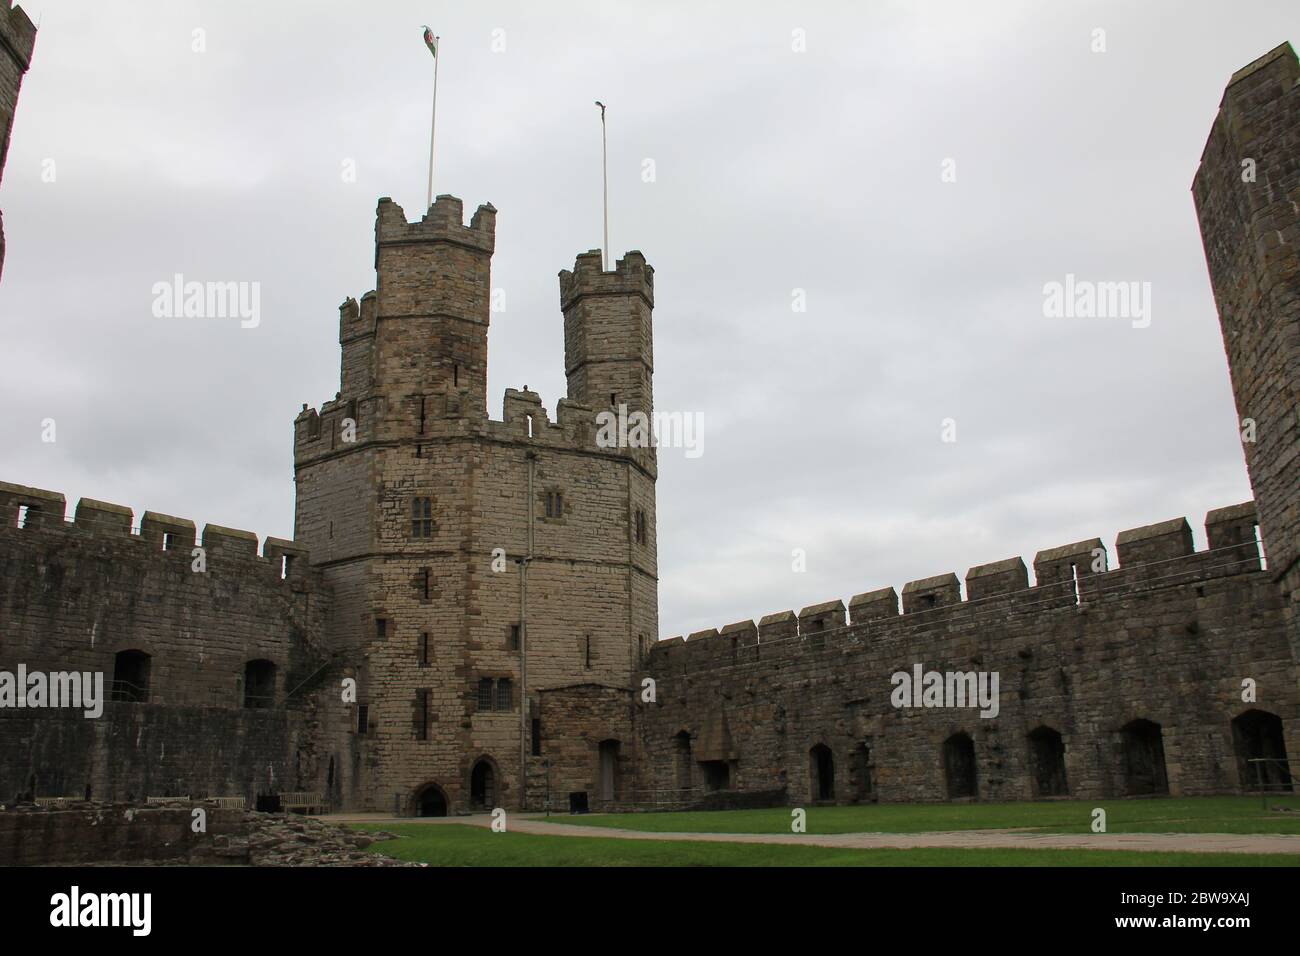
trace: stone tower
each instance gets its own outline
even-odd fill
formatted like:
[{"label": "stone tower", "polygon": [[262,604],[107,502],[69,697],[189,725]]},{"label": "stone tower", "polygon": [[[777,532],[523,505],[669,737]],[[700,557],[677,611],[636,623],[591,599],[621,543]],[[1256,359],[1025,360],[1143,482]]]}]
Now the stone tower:
[{"label": "stone tower", "polygon": [[[329,630],[344,671],[357,680],[358,699],[323,717],[337,774],[325,782],[338,806],[422,813],[501,807],[542,806],[548,793],[590,792],[599,804],[599,780],[633,779],[629,699],[642,647],[657,636],[657,570],[654,539],[654,449],[603,448],[596,443],[596,412],[572,384],[552,423],[538,394],[507,389],[502,422],[489,419],[486,396],[487,339],[496,210],[484,204],[464,226],[461,200],[441,195],[420,221],[411,223],[397,204],[381,199],[376,222],[376,290],[340,307],[341,389],[335,400],[300,414],[295,422],[296,538],[309,548],[334,596]],[[653,272],[639,253],[631,253],[606,274],[582,256],[574,273],[561,273],[566,342],[587,321],[583,348],[600,372],[600,390],[623,391],[647,411],[651,405],[649,330]],[[637,329],[630,363],[627,336],[611,345],[607,329],[621,325]]]},{"label": "stone tower", "polygon": [[561,308],[564,314],[565,366],[569,399],[600,409],[625,404],[629,413],[635,411],[652,414],[652,347],[653,273],[639,251],[629,252],[613,272],[603,272],[599,250],[578,255],[574,270],[561,272]]},{"label": "stone tower", "polygon": [[[0,0],[0,92],[0,178],[3,174],[17,101],[23,77],[30,65],[36,34],[36,29],[22,8],[11,6],[10,0]],[[2,215],[0,215],[0,276],[3,271],[5,247]]]},{"label": "stone tower", "polygon": [[[1300,599],[1300,210],[1300,65],[1290,44],[1285,43],[1232,75],[1194,179],[1193,191],[1228,360],[1238,414],[1246,429],[1253,422],[1253,439],[1242,443],[1258,509],[1260,530],[1271,572],[1295,601]],[[1300,653],[1300,638],[1292,637]]]}]

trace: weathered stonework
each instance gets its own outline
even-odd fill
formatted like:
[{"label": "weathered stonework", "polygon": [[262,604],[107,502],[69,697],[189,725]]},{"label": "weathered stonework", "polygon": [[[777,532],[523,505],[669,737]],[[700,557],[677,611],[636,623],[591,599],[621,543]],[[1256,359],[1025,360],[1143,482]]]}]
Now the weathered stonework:
[{"label": "weathered stonework", "polygon": [[[421,220],[410,224],[398,205],[381,199],[376,222],[376,291],[341,306],[341,392],[318,410],[305,408],[295,424],[297,498],[296,537],[308,546],[335,598],[330,625],[336,645],[358,665],[360,696],[351,716],[362,755],[360,807],[417,811],[427,799],[452,809],[521,806],[521,760],[532,788],[548,771],[531,753],[533,733],[555,741],[577,729],[538,705],[540,693],[580,684],[625,698],[642,651],[657,635],[653,449],[604,448],[597,441],[596,409],[626,404],[634,410],[651,411],[650,309],[653,303],[653,272],[639,252],[629,253],[611,273],[599,270],[599,253],[588,253],[560,278],[569,389],[553,423],[536,392],[507,389],[502,422],[488,419],[485,392],[490,279],[496,210],[482,205],[465,227],[461,200],[440,195]],[[596,706],[583,729],[597,740],[628,740],[626,705],[617,718]],[[556,760],[549,771],[556,793],[590,789],[591,771]]]},{"label": "weathered stonework", "polygon": [[[1300,63],[1288,42],[1235,73],[1225,93],[1194,180],[1193,191],[1240,418],[1251,439],[1243,443],[1271,569],[1292,598],[1291,607],[1300,599],[1300,375]],[[1300,639],[1292,648],[1300,657]]]},{"label": "weathered stonework", "polygon": [[[102,672],[107,700],[101,717],[88,720],[80,709],[0,709],[0,802],[23,796],[72,796],[124,800],[178,794],[246,797],[252,807],[258,794],[307,789],[320,775],[315,756],[318,726],[313,695],[331,658],[322,632],[329,598],[302,549],[269,537],[259,557],[255,535],[209,525],[196,543],[194,522],[148,513],[135,534],[131,509],[82,498],[73,521],[65,520],[63,495],[0,482],[0,670]],[[250,662],[264,662],[265,687],[247,687]],[[196,571],[193,550],[203,547],[206,570]],[[132,655],[146,663],[129,674]]]},{"label": "weathered stonework", "polygon": [[[22,8],[13,5],[11,0],[0,0],[0,179],[3,175],[17,101],[23,76],[29,68],[35,41],[36,29]],[[0,213],[0,276],[3,272],[5,245],[2,213]]]},{"label": "weathered stonework", "polygon": [[[1014,800],[1067,795],[1086,798],[1151,792],[1129,773],[1125,728],[1139,719],[1160,725],[1169,794],[1229,793],[1243,785],[1232,720],[1254,706],[1241,703],[1243,678],[1259,681],[1259,708],[1280,715],[1288,754],[1300,748],[1300,677],[1283,626],[1284,597],[1260,565],[1252,508],[1243,505],[1207,516],[1211,548],[1193,554],[1183,520],[1121,533],[1120,542],[1146,542],[1148,549],[1116,569],[1093,574],[1091,546],[1075,577],[1053,581],[1049,569],[1057,548],[1038,554],[1039,583],[1029,588],[1019,558],[973,569],[965,576],[969,600],[961,601],[955,574],[907,584],[901,616],[891,589],[854,598],[852,623],[817,626],[842,617],[841,602],[767,616],[756,630],[750,623],[662,642],[650,653],[644,675],[655,680],[658,701],[636,711],[643,759],[652,778],[707,794],[701,761],[728,763],[728,790],[779,791],[791,802],[923,801],[950,798],[944,743],[963,733],[973,742],[977,799]],[[898,708],[891,701],[893,673],[911,673],[917,663],[928,671],[997,672],[1000,677],[999,713],[985,720],[976,708]],[[1054,731],[1063,743],[1061,793],[1041,785],[1031,733],[1042,728]],[[831,753],[828,787],[810,755],[820,745]],[[699,752],[725,723],[727,745]]]}]

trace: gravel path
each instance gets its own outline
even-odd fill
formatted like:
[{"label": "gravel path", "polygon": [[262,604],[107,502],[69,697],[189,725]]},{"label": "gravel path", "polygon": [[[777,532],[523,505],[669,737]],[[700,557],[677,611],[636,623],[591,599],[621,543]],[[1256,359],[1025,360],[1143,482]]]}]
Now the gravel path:
[{"label": "gravel path", "polygon": [[[1155,852],[1192,852],[1300,854],[1300,835],[1175,833],[1082,834],[1034,833],[1015,830],[971,830],[913,833],[788,834],[738,834],[655,832],[569,824],[533,815],[510,814],[506,822],[511,832],[560,836],[597,837],[617,839],[801,845],[861,849],[959,848],[1092,849]],[[379,814],[332,815],[323,819],[337,823],[402,823],[470,825],[488,827],[492,818],[487,814],[439,818],[400,818]]]}]

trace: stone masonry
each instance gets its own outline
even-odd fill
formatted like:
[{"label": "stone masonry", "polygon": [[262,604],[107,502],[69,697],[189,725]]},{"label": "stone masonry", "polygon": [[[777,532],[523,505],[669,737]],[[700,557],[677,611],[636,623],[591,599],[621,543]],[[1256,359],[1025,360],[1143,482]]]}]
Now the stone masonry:
[{"label": "stone masonry", "polygon": [[[500,422],[488,417],[487,340],[497,210],[482,204],[465,223],[461,200],[442,195],[414,222],[388,198],[377,204],[374,290],[339,307],[340,391],[294,419],[295,541],[256,535],[160,515],[82,498],[69,521],[62,494],[0,483],[0,670],[104,672],[113,697],[98,720],[70,711],[0,708],[0,800],[246,797],[250,808],[286,791],[310,791],[331,808],[436,815],[497,808],[575,809],[1206,794],[1292,786],[1287,759],[1300,749],[1300,423],[1296,420],[1300,378],[1300,65],[1286,44],[1232,77],[1193,186],[1239,414],[1255,424],[1244,450],[1256,500],[1210,511],[1201,552],[1184,517],[1120,532],[1111,550],[1098,538],[1040,550],[1030,570],[1019,556],[933,577],[658,642],[654,448],[610,445],[603,416],[652,412],[654,271],[635,250],[605,271],[600,251],[583,253],[559,277],[567,388],[552,417],[536,392],[507,388]],[[924,685],[930,672],[955,699],[895,696],[910,674]],[[995,674],[999,685],[993,709],[973,699]]]},{"label": "stone masonry", "polygon": [[[296,421],[297,538],[307,546],[335,597],[330,624],[337,646],[357,661],[360,694],[352,721],[363,756],[360,779],[347,782],[360,806],[519,807],[525,764],[531,781],[545,779],[539,742],[573,732],[567,721],[540,713],[538,696],[580,684],[621,699],[623,707],[583,724],[593,741],[630,741],[629,687],[641,653],[657,636],[653,449],[598,446],[597,408],[651,411],[653,272],[639,252],[628,253],[611,273],[600,270],[600,253],[580,255],[574,270],[560,273],[568,391],[552,422],[537,393],[507,389],[502,422],[488,419],[485,395],[490,260],[495,244],[496,209],[481,205],[466,228],[460,199],[441,195],[417,223],[387,198],[379,202],[376,229],[376,290],[340,307],[341,391],[318,411],[306,408]],[[552,784],[565,792],[588,789],[591,773],[555,763]]]},{"label": "stone masonry", "polygon": [[[0,0],[0,179],[3,175],[18,96],[23,77],[30,66],[36,35],[36,29],[22,8],[13,6],[11,0]],[[0,276],[3,272],[5,245],[2,213],[0,213]]]}]

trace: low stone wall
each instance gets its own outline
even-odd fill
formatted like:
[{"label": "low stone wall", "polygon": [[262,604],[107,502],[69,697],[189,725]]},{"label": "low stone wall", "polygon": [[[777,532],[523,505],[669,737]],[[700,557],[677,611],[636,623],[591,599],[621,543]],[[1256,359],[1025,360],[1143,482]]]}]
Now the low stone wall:
[{"label": "low stone wall", "polygon": [[[54,809],[28,804],[0,808],[0,866],[32,866],[143,863],[170,865],[331,866],[400,866],[408,864],[365,851],[364,847],[391,835],[365,833],[305,817],[219,808],[214,804],[180,802],[156,805],[82,802]],[[204,832],[194,833],[195,809],[204,810]]]}]

